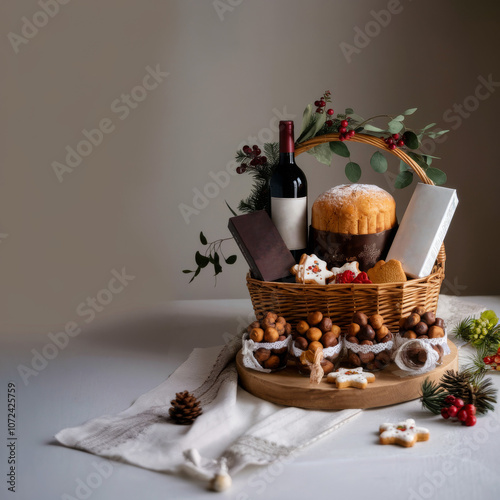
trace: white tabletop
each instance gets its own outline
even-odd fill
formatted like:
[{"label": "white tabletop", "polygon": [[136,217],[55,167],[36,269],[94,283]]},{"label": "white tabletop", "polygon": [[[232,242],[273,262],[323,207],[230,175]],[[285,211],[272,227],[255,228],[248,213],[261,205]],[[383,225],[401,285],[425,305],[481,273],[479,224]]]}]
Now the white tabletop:
[{"label": "white tabletop", "polygon": [[[205,491],[200,483],[170,475],[153,472],[121,463],[114,463],[112,473],[96,482],[95,468],[104,462],[102,458],[57,445],[52,436],[60,429],[80,424],[93,417],[124,410],[140,395],[162,382],[189,354],[192,348],[223,344],[225,336],[236,334],[252,317],[250,300],[226,300],[222,301],[188,301],[174,302],[146,311],[138,311],[111,318],[101,318],[88,325],[35,374],[25,375],[26,386],[18,370],[19,365],[31,366],[33,356],[49,343],[48,331],[5,333],[1,336],[0,373],[2,383],[1,418],[1,435],[7,434],[7,383],[14,382],[16,386],[16,426],[17,444],[16,495],[11,498],[42,500],[81,498],[119,500],[181,499],[214,498],[214,494]],[[234,478],[232,489],[220,496],[239,500],[256,499],[336,498],[359,499],[479,499],[497,496],[500,486],[499,464],[500,432],[500,411],[479,418],[476,427],[467,428],[432,415],[423,409],[417,400],[400,405],[365,411],[353,422],[301,452],[287,462],[263,468],[254,467],[243,471]],[[431,431],[431,440],[408,449],[377,445],[379,423],[412,418]],[[466,297],[465,299],[500,312],[500,297]],[[0,455],[0,470],[4,479],[7,472],[8,448],[2,443]],[[1,480],[0,498],[9,498],[6,480]],[[500,389],[500,373],[491,376]]]}]

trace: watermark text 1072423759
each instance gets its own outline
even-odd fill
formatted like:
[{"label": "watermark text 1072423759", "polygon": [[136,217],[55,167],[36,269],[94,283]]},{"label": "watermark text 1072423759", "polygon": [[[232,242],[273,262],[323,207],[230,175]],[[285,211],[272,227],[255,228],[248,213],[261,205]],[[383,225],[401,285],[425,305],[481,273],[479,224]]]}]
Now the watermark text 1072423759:
[{"label": "watermark text 1072423759", "polygon": [[8,450],[7,457],[7,490],[16,493],[16,479],[17,445],[16,411],[16,387],[13,382],[9,382],[7,386],[7,441],[6,445]]}]

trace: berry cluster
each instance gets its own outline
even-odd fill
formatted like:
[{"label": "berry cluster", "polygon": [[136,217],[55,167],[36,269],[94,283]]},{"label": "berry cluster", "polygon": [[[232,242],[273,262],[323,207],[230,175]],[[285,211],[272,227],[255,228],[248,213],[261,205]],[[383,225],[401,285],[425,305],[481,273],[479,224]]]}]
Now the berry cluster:
[{"label": "berry cluster", "polygon": [[469,426],[473,426],[477,423],[476,414],[476,408],[474,404],[464,404],[463,400],[452,395],[450,395],[445,398],[445,404],[450,405],[442,408],[441,413],[443,418],[447,419],[456,417],[463,425]]},{"label": "berry cluster", "polygon": [[[325,112],[326,103],[331,102],[331,92],[329,91],[325,91],[324,95],[318,100],[315,101],[314,104],[316,107],[316,112],[321,114]],[[326,111],[329,116],[331,116],[335,113],[333,109],[329,109]],[[332,120],[327,120],[330,121]]]},{"label": "berry cluster", "polygon": [[368,277],[366,272],[361,272],[356,275],[351,270],[347,270],[343,272],[336,276],[336,283],[341,284],[347,284],[351,283],[360,284],[371,284],[372,282]]},{"label": "berry cluster", "polygon": [[261,152],[260,148],[256,145],[251,146],[245,145],[242,149],[243,152],[249,160],[249,164],[243,163],[235,169],[238,174],[242,174],[250,167],[256,168],[267,164],[267,156],[261,156]]},{"label": "berry cluster", "polygon": [[344,141],[348,139],[353,137],[355,135],[355,131],[353,130],[347,130],[348,124],[349,126],[348,120],[345,119],[341,121],[339,131],[339,139],[340,141]]},{"label": "berry cluster", "polygon": [[492,356],[487,356],[483,358],[484,363],[490,368],[494,370],[500,371],[500,347],[499,347],[496,354]]},{"label": "berry cluster", "polygon": [[384,141],[388,146],[390,150],[393,150],[397,148],[395,147],[402,147],[406,144],[405,143],[402,137],[397,133],[396,133],[384,139]]},{"label": "berry cluster", "polygon": [[488,319],[484,318],[483,319],[479,318],[472,321],[470,326],[471,338],[471,342],[475,343],[479,342],[486,337],[489,332],[490,323]]}]

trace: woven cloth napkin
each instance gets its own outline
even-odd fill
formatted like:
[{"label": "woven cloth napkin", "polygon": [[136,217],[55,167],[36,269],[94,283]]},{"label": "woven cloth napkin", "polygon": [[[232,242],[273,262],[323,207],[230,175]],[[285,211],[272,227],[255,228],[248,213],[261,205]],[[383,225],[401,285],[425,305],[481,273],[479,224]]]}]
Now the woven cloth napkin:
[{"label": "woven cloth napkin", "polygon": [[[359,414],[362,410],[318,411],[282,407],[260,400],[238,387],[234,358],[241,345],[241,339],[235,338],[224,346],[194,349],[188,359],[162,384],[138,398],[130,408],[116,415],[107,415],[91,420],[80,426],[62,430],[55,437],[61,444],[112,459],[118,460],[157,471],[184,472],[210,479],[223,459],[232,475],[250,464],[266,465],[287,457],[335,430]],[[174,425],[168,418],[168,410],[175,393],[184,390],[189,390],[199,399],[204,413],[190,426]],[[455,297],[441,296],[438,313],[449,325],[461,317],[478,313],[485,308],[473,304],[468,304]]]}]

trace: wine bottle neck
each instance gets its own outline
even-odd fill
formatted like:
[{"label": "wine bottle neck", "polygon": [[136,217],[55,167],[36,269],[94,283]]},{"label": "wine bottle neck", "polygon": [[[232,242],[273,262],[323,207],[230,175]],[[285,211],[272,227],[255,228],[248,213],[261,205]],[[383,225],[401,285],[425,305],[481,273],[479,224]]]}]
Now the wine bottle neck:
[{"label": "wine bottle neck", "polygon": [[279,159],[279,164],[282,165],[291,165],[295,164],[295,156],[294,152],[280,152]]},{"label": "wine bottle neck", "polygon": [[279,147],[280,153],[294,153],[294,125],[293,121],[280,121],[279,126]]}]

